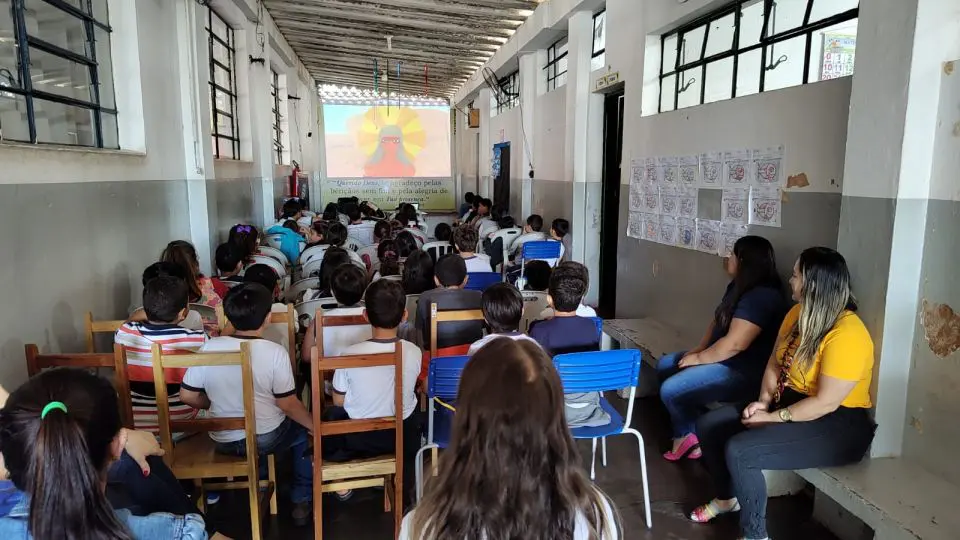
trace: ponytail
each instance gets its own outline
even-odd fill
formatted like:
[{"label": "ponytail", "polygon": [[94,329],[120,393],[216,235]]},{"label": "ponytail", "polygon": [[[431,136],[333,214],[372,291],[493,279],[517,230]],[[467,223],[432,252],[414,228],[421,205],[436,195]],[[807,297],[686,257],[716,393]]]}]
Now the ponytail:
[{"label": "ponytail", "polygon": [[383,240],[378,247],[378,257],[380,261],[380,266],[379,270],[381,277],[400,275],[400,268],[399,249],[395,240]]}]

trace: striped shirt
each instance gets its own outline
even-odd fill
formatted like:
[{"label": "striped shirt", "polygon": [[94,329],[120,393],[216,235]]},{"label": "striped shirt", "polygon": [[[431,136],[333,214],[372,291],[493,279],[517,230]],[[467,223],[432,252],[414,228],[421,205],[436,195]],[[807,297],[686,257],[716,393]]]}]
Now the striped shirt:
[{"label": "striped shirt", "polygon": [[[151,348],[154,343],[160,344],[163,354],[172,355],[197,352],[206,342],[206,335],[201,331],[184,328],[174,324],[154,324],[143,322],[128,322],[121,326],[115,334],[115,343],[125,346],[130,383],[135,429],[158,433],[158,424],[156,394],[153,379],[153,369]],[[195,418],[197,414],[196,410],[180,401],[180,384],[186,370],[181,368],[165,369],[171,420],[183,420]]]}]

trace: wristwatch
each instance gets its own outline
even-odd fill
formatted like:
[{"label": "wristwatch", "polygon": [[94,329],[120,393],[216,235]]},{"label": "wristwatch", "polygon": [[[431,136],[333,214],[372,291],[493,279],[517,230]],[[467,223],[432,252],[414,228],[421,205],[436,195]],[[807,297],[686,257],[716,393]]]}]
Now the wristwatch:
[{"label": "wristwatch", "polygon": [[778,411],[779,418],[785,423],[789,423],[793,421],[792,414],[788,408],[783,408]]}]

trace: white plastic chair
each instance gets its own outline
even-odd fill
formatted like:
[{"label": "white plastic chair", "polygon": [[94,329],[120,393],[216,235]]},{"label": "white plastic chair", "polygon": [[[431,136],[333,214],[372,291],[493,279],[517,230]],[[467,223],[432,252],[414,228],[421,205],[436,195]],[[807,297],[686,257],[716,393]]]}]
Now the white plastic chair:
[{"label": "white plastic chair", "polygon": [[347,250],[348,255],[352,262],[357,265],[363,270],[365,271],[367,270],[366,265],[360,256],[357,252],[351,250]]},{"label": "white plastic chair", "polygon": [[301,277],[305,279],[311,277],[313,273],[319,271],[322,264],[323,259],[321,255],[321,257],[311,259],[310,261],[302,266],[301,273]]},{"label": "white plastic chair", "polygon": [[363,247],[355,238],[348,237],[343,246],[343,248],[352,253],[356,252]]},{"label": "white plastic chair", "polygon": [[300,265],[305,265],[309,262],[315,259],[322,259],[325,252],[330,246],[327,244],[321,244],[306,249],[301,253],[299,261]]},{"label": "white plastic chair", "polygon": [[270,247],[277,249],[281,249],[282,245],[283,234],[268,234],[264,236],[263,243]]},{"label": "white plastic chair", "polygon": [[364,256],[368,257],[372,265],[367,270],[375,271],[379,270],[380,265],[380,261],[378,257],[378,244],[372,244],[374,245],[367,246],[360,249],[356,252],[358,256],[360,256],[362,261]]},{"label": "white plastic chair", "polygon": [[548,293],[537,291],[521,291],[524,301],[524,307],[519,330],[523,333],[527,333],[531,324],[539,319],[542,312],[549,305],[548,300]]},{"label": "white plastic chair", "polygon": [[[506,263],[509,259],[509,253],[514,243],[522,234],[522,229],[518,228],[510,228],[506,229],[502,229],[494,233],[490,238],[491,243],[496,241],[499,237],[503,242],[502,250],[503,258],[503,262]],[[481,236],[480,247],[478,251],[482,252],[483,240]]]},{"label": "white plastic chair", "polygon": [[300,303],[295,305],[295,310],[299,316],[301,324],[305,327],[313,321],[317,310],[321,310],[333,309],[337,307],[337,302],[335,298],[331,297],[326,297],[315,299]]},{"label": "white plastic chair", "polygon": [[252,264],[264,264],[269,266],[277,272],[278,277],[283,278],[288,274],[285,266],[277,260],[269,256],[256,254],[252,256]]},{"label": "white plastic chair", "polygon": [[319,277],[309,277],[297,281],[292,284],[285,294],[285,300],[289,303],[296,302],[298,296],[308,289],[315,289],[319,287]]},{"label": "white plastic chair", "polygon": [[453,247],[451,243],[447,241],[435,241],[427,243],[422,246],[422,250],[428,253],[435,263],[442,257],[447,254],[453,252]]},{"label": "white plastic chair", "polygon": [[258,254],[270,257],[275,259],[282,264],[286,266],[290,264],[290,262],[281,250],[268,246],[261,245],[258,249]]}]

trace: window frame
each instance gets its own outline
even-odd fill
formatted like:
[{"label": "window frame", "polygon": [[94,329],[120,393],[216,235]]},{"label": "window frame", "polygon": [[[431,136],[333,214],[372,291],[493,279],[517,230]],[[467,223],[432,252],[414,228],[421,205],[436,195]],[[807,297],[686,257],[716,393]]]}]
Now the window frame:
[{"label": "window frame", "polygon": [[500,87],[512,94],[516,95],[503,103],[497,102],[496,109],[498,114],[516,107],[520,104],[519,70],[516,70],[501,78],[499,80]]},{"label": "window frame", "polygon": [[283,134],[281,120],[282,122],[279,74],[271,68],[271,93],[273,97],[273,106],[272,110],[273,120],[273,148],[276,165],[284,165],[283,155],[285,150],[282,139]]},{"label": "window frame", "polygon": [[[592,58],[596,58],[605,54],[606,48],[606,38],[605,34],[606,30],[606,16],[605,18],[606,9],[599,11],[593,15],[593,28],[592,51]],[[597,21],[602,15],[603,18],[604,47],[598,50],[595,48],[596,42]]]},{"label": "window frame", "polygon": [[[561,60],[566,59],[569,53],[568,40],[568,36],[564,36],[552,44],[547,50],[547,63],[543,69],[546,73],[547,93],[563,85],[557,85],[556,82],[562,75],[566,75],[568,71],[568,67],[561,72],[558,71],[558,67]],[[558,56],[557,51],[558,47],[566,45],[567,49],[563,53]]]},{"label": "window frame", "polygon": [[[209,75],[210,96],[211,132],[214,158],[240,160],[240,146],[238,110],[238,100],[236,74],[236,50],[235,31],[230,23],[209,6],[205,29],[208,37]],[[214,54],[214,45],[215,41],[227,51],[229,58],[229,66],[215,59]],[[231,111],[223,111],[217,108],[216,97],[218,91],[229,97]],[[219,133],[218,122],[219,117],[229,118],[233,136]],[[216,83],[216,67],[226,71],[231,88],[226,88]],[[213,20],[215,16],[226,29],[226,39],[217,35],[213,30]],[[224,156],[220,149],[222,140],[229,141],[233,156]]]},{"label": "window frame", "polygon": [[[96,28],[107,32],[108,49],[111,45],[112,28],[109,24],[109,5],[105,3],[107,22],[100,21],[94,14],[93,0],[80,0],[86,11],[61,0],[41,0],[46,4],[80,20],[84,27],[86,54],[76,53],[32,35],[27,30],[25,14],[26,9],[25,0],[11,0],[10,6],[16,51],[18,86],[2,86],[2,92],[22,96],[26,107],[29,141],[6,137],[2,140],[42,145],[54,145],[104,149],[119,149],[119,134],[116,135],[117,146],[104,146],[103,114],[110,114],[117,118],[116,93],[114,88],[114,108],[106,107],[101,104],[101,86],[97,51]],[[34,99],[57,103],[76,109],[92,110],[94,145],[64,143],[38,140],[36,114]],[[89,86],[92,92],[92,102],[33,88],[30,57],[31,49],[86,67],[89,74]],[[113,85],[114,80],[110,80],[107,84]],[[110,48],[111,60],[113,52]]]},{"label": "window frame", "polygon": [[[811,54],[813,47],[813,36],[818,31],[859,18],[859,6],[854,8],[814,22],[810,21],[814,2],[827,0],[807,0],[803,22],[798,27],[768,35],[773,0],[763,0],[763,22],[758,43],[740,48],[740,42],[743,7],[754,0],[734,0],[728,4],[660,36],[661,40],[661,51],[659,75],[659,97],[657,113],[677,111],[681,92],[681,74],[690,70],[700,69],[700,95],[698,105],[704,104],[707,86],[706,73],[708,65],[730,58],[733,63],[730,99],[736,99],[740,56],[760,49],[761,63],[758,93],[764,93],[768,66],[768,50],[779,43],[799,37],[805,37],[805,58],[801,86],[809,83]],[[706,57],[711,25],[732,14],[734,15],[734,33],[731,47],[727,50]],[[705,30],[699,60],[681,63],[681,55],[685,34],[701,29]],[[665,71],[666,45],[667,40],[676,37],[675,65],[669,71]],[[673,76],[673,107],[667,111],[663,111],[664,81]]]}]

